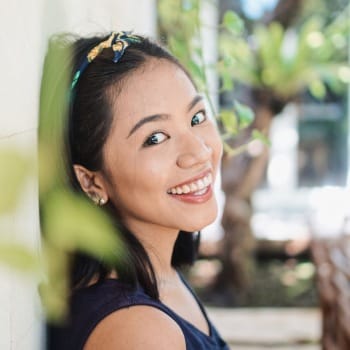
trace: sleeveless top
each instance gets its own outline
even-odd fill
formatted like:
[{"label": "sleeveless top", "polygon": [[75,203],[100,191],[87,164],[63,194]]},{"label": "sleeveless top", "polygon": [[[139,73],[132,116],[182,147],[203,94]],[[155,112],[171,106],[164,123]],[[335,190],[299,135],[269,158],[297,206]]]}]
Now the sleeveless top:
[{"label": "sleeveless top", "polygon": [[106,279],[106,280],[79,290],[72,296],[70,307],[70,315],[69,319],[64,326],[59,327],[55,326],[48,326],[47,331],[47,350],[81,350],[93,330],[101,320],[110,314],[122,308],[138,305],[145,305],[157,308],[165,313],[177,323],[182,330],[185,340],[187,350],[229,350],[229,348],[219,335],[217,331],[208,318],[203,306],[187,283],[182,279],[183,282],[195,298],[209,326],[209,335],[204,333],[192,324],[181,317],[160,301],[157,301],[151,298],[140,289],[134,290],[127,285],[116,279]]}]

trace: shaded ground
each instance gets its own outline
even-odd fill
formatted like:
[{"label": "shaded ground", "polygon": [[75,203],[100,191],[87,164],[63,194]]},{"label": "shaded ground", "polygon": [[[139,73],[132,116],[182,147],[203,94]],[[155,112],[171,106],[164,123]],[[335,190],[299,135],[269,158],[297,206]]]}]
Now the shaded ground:
[{"label": "shaded ground", "polygon": [[[223,288],[222,290],[212,290],[211,284],[216,275],[213,272],[209,273],[210,270],[220,269],[220,261],[216,260],[203,262],[198,263],[205,266],[193,270],[190,278],[193,285],[200,296],[208,305],[224,307],[313,307],[318,306],[318,298],[315,283],[315,266],[307,259],[298,259],[291,258],[283,259],[258,260],[254,270],[251,274],[251,285],[244,290],[230,291]],[[216,267],[211,268],[211,264]]]},{"label": "shaded ground", "polygon": [[263,306],[284,307],[288,306],[293,307],[309,307],[318,305],[318,300],[314,276],[315,270],[314,266],[310,261],[291,259],[279,260],[262,261],[258,262],[254,273],[253,274],[252,284],[247,293],[246,297],[242,299],[241,306]]}]

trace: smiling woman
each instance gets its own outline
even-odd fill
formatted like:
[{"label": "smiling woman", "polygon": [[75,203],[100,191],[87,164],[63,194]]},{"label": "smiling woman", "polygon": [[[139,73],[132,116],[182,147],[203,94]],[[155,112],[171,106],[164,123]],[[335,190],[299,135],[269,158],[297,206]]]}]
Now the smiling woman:
[{"label": "smiling woman", "polygon": [[95,258],[76,252],[71,262],[70,272],[71,281],[70,314],[67,323],[60,327],[49,326],[48,349],[229,349],[209,320],[202,305],[178,271],[181,265],[193,262],[198,247],[199,231],[216,219],[217,208],[213,187],[222,151],[221,141],[215,126],[207,116],[203,99],[185,69],[164,48],[144,37],[120,31],[103,37],[81,38],[65,43],[72,48],[72,82],[66,126],[66,143],[65,154],[68,174],[72,188],[90,198],[113,219],[126,247],[126,255],[111,268]]}]

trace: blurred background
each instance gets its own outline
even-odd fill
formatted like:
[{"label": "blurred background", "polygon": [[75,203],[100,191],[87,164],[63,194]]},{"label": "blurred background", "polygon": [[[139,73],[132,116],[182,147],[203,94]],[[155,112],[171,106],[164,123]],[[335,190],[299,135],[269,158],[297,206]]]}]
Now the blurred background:
[{"label": "blurred background", "polygon": [[[48,39],[54,33],[65,31],[85,34],[116,29],[132,30],[161,39],[191,72],[208,102],[208,108],[217,119],[226,150],[222,163],[221,184],[217,183],[217,194],[221,204],[220,216],[215,224],[203,230],[199,259],[186,274],[207,306],[210,314],[233,349],[350,349],[349,243],[350,223],[350,94],[349,39],[350,7],[347,0],[159,0],[127,1],[112,0],[70,2],[62,0],[0,3],[1,22],[0,42],[3,49],[0,68],[3,83],[0,87],[2,110],[0,124],[1,197],[0,202],[0,298],[3,306],[0,315],[0,349],[40,349],[44,335],[42,329],[42,307],[38,292],[39,282],[45,307],[56,313],[63,309],[64,285],[57,274],[64,274],[65,256],[73,246],[91,251],[96,242],[83,247],[73,228],[69,231],[69,217],[76,223],[76,217],[64,201],[55,201],[46,212],[46,227],[57,233],[57,216],[64,217],[70,234],[62,241],[49,234],[43,241],[40,237],[38,196],[44,203],[55,187],[55,169],[50,162],[57,150],[52,138],[38,140],[41,77]],[[45,289],[42,285],[51,271],[57,278]],[[39,173],[37,164],[37,150],[45,157]],[[39,190],[37,183],[38,175],[45,186]],[[57,124],[53,117],[48,126],[52,128]]]}]

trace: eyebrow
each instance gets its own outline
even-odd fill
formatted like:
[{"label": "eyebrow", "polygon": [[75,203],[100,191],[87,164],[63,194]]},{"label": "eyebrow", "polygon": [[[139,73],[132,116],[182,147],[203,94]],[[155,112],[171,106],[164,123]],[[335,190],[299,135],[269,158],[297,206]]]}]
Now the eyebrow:
[{"label": "eyebrow", "polygon": [[[136,123],[130,131],[127,137],[128,138],[138,129],[145,124],[151,122],[162,120],[167,120],[171,117],[170,116],[169,114],[157,114],[149,116],[143,118]],[[196,95],[194,99],[190,102],[187,108],[187,111],[190,111],[199,101],[203,100],[203,96],[199,95]]]},{"label": "eyebrow", "polygon": [[187,111],[190,111],[199,101],[203,100],[203,96],[201,95],[196,95],[194,99],[190,102],[187,108]]}]

